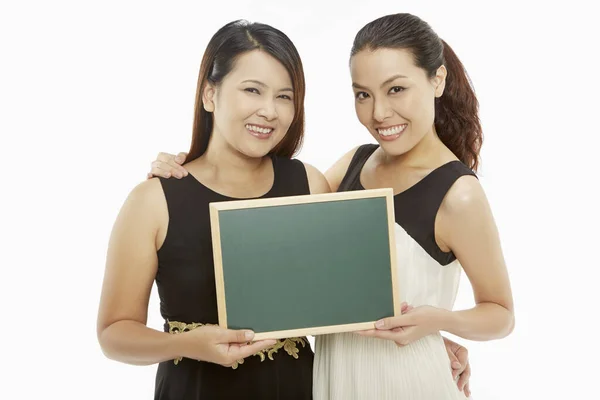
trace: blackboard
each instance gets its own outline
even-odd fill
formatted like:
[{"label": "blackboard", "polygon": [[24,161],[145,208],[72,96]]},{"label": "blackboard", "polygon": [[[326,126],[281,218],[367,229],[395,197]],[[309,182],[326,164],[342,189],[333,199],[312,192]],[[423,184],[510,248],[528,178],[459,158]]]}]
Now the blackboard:
[{"label": "blackboard", "polygon": [[396,266],[393,194],[391,188],[336,193],[210,203],[211,220],[219,325],[228,329],[254,329],[256,340],[282,338],[371,329],[377,319],[400,314]]}]

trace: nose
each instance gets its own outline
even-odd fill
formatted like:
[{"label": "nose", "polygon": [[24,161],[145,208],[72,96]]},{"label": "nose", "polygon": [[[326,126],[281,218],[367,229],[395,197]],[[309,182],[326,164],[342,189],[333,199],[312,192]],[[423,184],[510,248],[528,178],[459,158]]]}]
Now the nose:
[{"label": "nose", "polygon": [[275,102],[271,99],[265,99],[264,103],[263,103],[261,108],[258,110],[257,114],[262,117],[269,121],[271,121],[277,118],[278,114],[276,109]]},{"label": "nose", "polygon": [[383,99],[381,100],[375,100],[374,104],[373,113],[373,118],[378,122],[382,122],[386,119],[392,116],[393,112],[390,106],[388,101]]}]

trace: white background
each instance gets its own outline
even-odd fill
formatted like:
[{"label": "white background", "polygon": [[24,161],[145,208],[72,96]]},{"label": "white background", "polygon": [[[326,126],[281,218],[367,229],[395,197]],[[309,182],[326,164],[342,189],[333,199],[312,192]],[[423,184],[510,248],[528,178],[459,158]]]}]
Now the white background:
[{"label": "white background", "polygon": [[[158,151],[177,152],[189,149],[197,72],[204,48],[217,28],[238,17],[268,23],[286,32],[300,50],[307,78],[307,136],[300,158],[324,170],[351,147],[371,140],[354,113],[347,60],[354,35],[368,21],[391,12],[411,12],[423,18],[453,47],[471,74],[480,103],[485,138],[481,179],[495,213],[513,286],[517,322],[515,332],[505,340],[479,343],[459,340],[469,348],[473,371],[471,385],[474,399],[597,398],[598,331],[594,327],[598,306],[598,177],[598,23],[593,12],[574,1],[557,3],[507,2],[356,1],[337,6],[323,0],[317,5],[280,1],[157,2],[153,1],[19,1],[0,7],[0,126],[1,216],[0,287],[2,378],[1,398],[124,399],[152,399],[155,367],[129,366],[105,359],[96,341],[95,321],[109,233],[120,206],[131,189],[143,179]],[[456,308],[471,307],[472,297],[468,282],[463,279]],[[162,325],[155,291],[150,304],[149,325],[160,329]]]}]

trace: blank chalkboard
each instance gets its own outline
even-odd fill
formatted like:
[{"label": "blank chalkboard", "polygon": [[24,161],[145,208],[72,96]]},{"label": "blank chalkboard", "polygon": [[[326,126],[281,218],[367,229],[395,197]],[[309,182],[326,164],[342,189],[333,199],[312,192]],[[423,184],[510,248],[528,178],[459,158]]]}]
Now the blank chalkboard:
[{"label": "blank chalkboard", "polygon": [[391,188],[337,193],[211,203],[210,207],[219,321],[220,326],[233,329],[252,329],[256,334],[256,340],[352,331],[374,328],[375,320],[400,313],[396,267],[393,195]]}]

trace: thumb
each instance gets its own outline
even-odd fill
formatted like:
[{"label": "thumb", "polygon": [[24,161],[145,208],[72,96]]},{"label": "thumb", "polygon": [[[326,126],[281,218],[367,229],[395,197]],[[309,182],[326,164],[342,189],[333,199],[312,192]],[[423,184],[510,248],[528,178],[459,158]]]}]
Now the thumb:
[{"label": "thumb", "polygon": [[412,320],[412,316],[405,314],[399,316],[384,318],[376,322],[375,327],[379,330],[390,330],[395,328],[407,326],[411,325]]},{"label": "thumb", "polygon": [[243,343],[251,341],[254,337],[254,332],[249,330],[225,330],[221,338],[221,343]]},{"label": "thumb", "polygon": [[462,366],[458,358],[452,351],[448,350],[447,352],[450,360],[452,369],[456,369],[457,370],[461,368]]},{"label": "thumb", "polygon": [[179,152],[175,158],[175,162],[176,162],[181,165],[184,163],[189,153],[181,152],[180,153]]}]

